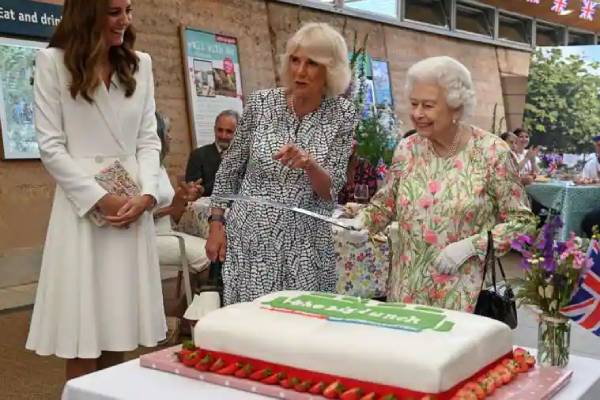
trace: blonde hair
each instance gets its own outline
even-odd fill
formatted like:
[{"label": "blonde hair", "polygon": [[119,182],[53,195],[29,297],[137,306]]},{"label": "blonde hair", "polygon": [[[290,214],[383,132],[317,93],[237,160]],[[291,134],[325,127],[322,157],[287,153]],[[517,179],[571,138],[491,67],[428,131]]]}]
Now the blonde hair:
[{"label": "blonde hair", "polygon": [[462,107],[462,112],[461,119],[469,116],[475,107],[476,101],[474,87],[471,77],[470,71],[461,63],[451,57],[445,56],[425,58],[410,67],[407,73],[406,89],[408,94],[411,92],[414,85],[417,81],[421,82],[425,81],[434,83],[445,89],[447,104],[452,108],[457,109]]},{"label": "blonde hair", "polygon": [[302,48],[306,53],[310,59],[326,67],[326,81],[325,94],[329,97],[335,97],[345,92],[350,83],[351,74],[348,57],[348,51],[346,43],[342,35],[329,25],[325,23],[308,23],[303,26],[288,40],[285,53],[281,57],[280,77],[284,86],[289,86],[290,82],[290,69],[289,62],[290,56],[296,52],[298,48]]}]

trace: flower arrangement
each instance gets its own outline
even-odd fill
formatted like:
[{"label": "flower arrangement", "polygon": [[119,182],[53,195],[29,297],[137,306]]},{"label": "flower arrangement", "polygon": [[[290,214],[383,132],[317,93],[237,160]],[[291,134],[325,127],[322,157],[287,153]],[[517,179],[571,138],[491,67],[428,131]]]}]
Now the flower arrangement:
[{"label": "flower arrangement", "polygon": [[517,292],[516,297],[520,304],[525,304],[533,306],[539,310],[538,349],[538,361],[541,365],[566,366],[569,356],[570,328],[569,320],[561,314],[561,308],[567,305],[578,288],[580,280],[593,265],[593,261],[588,252],[591,245],[598,249],[598,243],[596,239],[588,240],[576,237],[572,232],[567,241],[563,242],[555,240],[558,230],[564,226],[559,216],[551,215],[546,223],[537,235],[521,235],[512,242],[512,248],[523,255],[521,266],[525,272],[525,277],[517,280]]},{"label": "flower arrangement", "polygon": [[552,215],[536,236],[522,235],[512,242],[512,248],[522,254],[521,266],[525,271],[525,278],[520,280],[520,288],[517,298],[524,304],[536,306],[544,314],[555,317],[560,317],[560,308],[567,305],[578,286],[579,280],[592,266],[593,262],[587,253],[589,241],[576,237],[573,232],[566,242],[555,241],[556,232],[563,226],[560,216]]},{"label": "flower arrangement", "polygon": [[541,160],[542,166],[547,172],[551,176],[558,172],[564,166],[563,159],[562,155],[558,154],[550,153],[546,153],[541,156]]},{"label": "flower arrangement", "polygon": [[372,95],[372,87],[367,76],[368,55],[366,49],[368,34],[359,48],[357,44],[358,40],[355,32],[352,55],[350,62],[353,78],[345,96],[354,102],[357,109],[361,111],[361,120],[356,129],[355,134],[358,155],[367,159],[372,165],[377,167],[384,173],[385,167],[379,168],[383,164],[390,166],[394,150],[399,140],[399,125],[403,123],[397,119],[393,109],[388,105],[376,105]]}]

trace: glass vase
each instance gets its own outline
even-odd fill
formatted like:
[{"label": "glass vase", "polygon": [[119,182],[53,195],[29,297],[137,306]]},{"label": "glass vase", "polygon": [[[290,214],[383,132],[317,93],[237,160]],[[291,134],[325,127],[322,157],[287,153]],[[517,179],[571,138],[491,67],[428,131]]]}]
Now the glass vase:
[{"label": "glass vase", "polygon": [[559,316],[550,316],[542,313],[539,320],[538,331],[538,342],[537,363],[541,366],[548,366],[565,367],[569,362],[570,332],[571,328],[569,319]]}]

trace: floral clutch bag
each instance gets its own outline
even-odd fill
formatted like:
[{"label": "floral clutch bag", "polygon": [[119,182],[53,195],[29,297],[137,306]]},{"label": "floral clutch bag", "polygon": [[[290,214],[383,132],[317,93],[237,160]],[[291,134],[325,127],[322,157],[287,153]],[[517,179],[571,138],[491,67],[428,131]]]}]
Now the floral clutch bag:
[{"label": "floral clutch bag", "polygon": [[[117,159],[110,165],[99,172],[94,177],[97,183],[109,193],[121,196],[130,197],[139,195],[140,191],[139,187],[127,171]],[[97,226],[103,226],[107,223],[103,216],[97,208],[96,208],[90,212],[89,217]]]}]

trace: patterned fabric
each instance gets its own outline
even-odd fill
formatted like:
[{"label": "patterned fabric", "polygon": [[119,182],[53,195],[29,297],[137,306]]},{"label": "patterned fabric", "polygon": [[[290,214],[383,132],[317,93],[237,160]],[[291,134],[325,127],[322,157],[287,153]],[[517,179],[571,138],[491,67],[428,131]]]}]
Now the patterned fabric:
[{"label": "patterned fabric", "polygon": [[[326,201],[315,195],[305,171],[287,168],[271,157],[285,144],[293,143],[309,153],[331,176],[333,193],[337,194],[345,182],[347,165],[351,150],[352,137],[357,120],[357,114],[352,103],[342,98],[323,98],[319,109],[299,120],[289,111],[284,88],[258,91],[251,95],[235,136],[216,176],[213,198],[220,194],[239,194],[258,197],[331,215],[335,201]],[[223,266],[224,304],[249,301],[268,293],[286,289],[334,292],[336,283],[335,262],[331,228],[328,224],[300,214],[267,206],[238,202],[231,207],[226,227],[227,239],[227,255]],[[225,208],[228,203],[213,199],[211,206]]]},{"label": "patterned fabric", "polygon": [[375,168],[371,165],[369,161],[361,157],[358,157],[355,167],[355,171],[349,177],[353,177],[352,181],[348,181],[338,195],[338,204],[344,204],[354,201],[354,196],[355,186],[358,184],[368,185],[370,198],[374,195],[377,189],[377,174]]},{"label": "patterned fabric", "polygon": [[385,237],[380,240],[371,240],[358,244],[353,243],[347,239],[348,231],[334,226],[334,245],[336,257],[336,265],[338,278],[336,288],[336,293],[364,298],[385,297],[389,270],[389,246]]},{"label": "patterned fabric", "polygon": [[[393,255],[388,292],[388,300],[416,303],[472,312],[481,286],[483,261],[487,244],[486,232],[492,229],[497,253],[499,257],[510,249],[510,241],[521,233],[532,233],[535,228],[535,219],[529,208],[527,197],[520,182],[514,160],[507,145],[500,138],[472,127],[472,137],[466,148],[454,157],[447,159],[436,157],[429,140],[417,135],[401,141],[396,150],[391,169],[383,186],[374,197],[366,212],[366,223],[371,232],[379,232],[394,220],[399,223],[398,234],[392,237]],[[468,237],[472,240],[479,257],[470,258],[455,275],[445,275],[437,273],[434,263],[439,253],[446,245]]]},{"label": "patterned fabric", "polygon": [[558,182],[539,183],[535,182],[526,187],[527,193],[544,206],[549,209],[558,210],[564,225],[560,232],[560,240],[564,241],[568,239],[569,233],[572,231],[581,236],[584,233],[581,228],[581,224],[586,214],[597,208],[600,198],[600,185],[575,186],[570,182],[556,181]]}]

